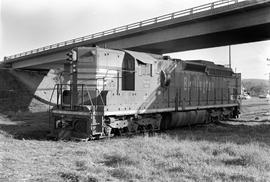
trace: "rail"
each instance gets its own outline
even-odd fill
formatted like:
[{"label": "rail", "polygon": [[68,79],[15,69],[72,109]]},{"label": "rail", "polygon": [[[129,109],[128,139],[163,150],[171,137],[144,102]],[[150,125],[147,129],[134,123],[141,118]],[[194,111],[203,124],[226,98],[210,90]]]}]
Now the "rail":
[{"label": "rail", "polygon": [[6,57],[5,56],[4,61],[6,61],[17,58],[37,53],[43,52],[45,51],[54,49],[77,43],[80,43],[89,40],[102,37],[105,36],[130,30],[158,23],[165,21],[170,20],[189,15],[191,15],[205,11],[209,10],[213,10],[217,8],[223,7],[235,4],[237,4],[244,1],[252,1],[250,0],[221,0],[217,1],[198,6],[191,8],[175,12],[167,14],[142,21],[122,26],[108,30],[89,35],[77,38],[62,42],[43,47],[24,52]]}]

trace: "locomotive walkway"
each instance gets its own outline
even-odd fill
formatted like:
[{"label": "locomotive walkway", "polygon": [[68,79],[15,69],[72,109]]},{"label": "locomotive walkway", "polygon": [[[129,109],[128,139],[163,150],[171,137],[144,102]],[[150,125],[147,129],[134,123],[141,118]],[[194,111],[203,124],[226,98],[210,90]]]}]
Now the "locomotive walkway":
[{"label": "locomotive walkway", "polygon": [[46,69],[54,67],[62,67],[66,56],[66,52],[75,47],[80,46],[90,46],[95,45],[108,48],[125,49],[162,54],[166,53],[212,47],[243,43],[266,40],[270,39],[270,0],[221,0],[215,2],[168,14],[138,22],[115,28],[105,31],[43,47],[25,52],[9,56],[4,58],[4,63],[12,68],[33,69]]}]

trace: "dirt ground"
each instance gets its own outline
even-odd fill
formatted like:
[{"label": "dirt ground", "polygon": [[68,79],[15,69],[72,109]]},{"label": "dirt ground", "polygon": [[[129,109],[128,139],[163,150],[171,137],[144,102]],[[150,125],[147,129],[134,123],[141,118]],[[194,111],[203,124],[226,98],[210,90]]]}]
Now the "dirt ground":
[{"label": "dirt ground", "polygon": [[265,124],[269,124],[270,120],[270,99],[262,99],[254,97],[255,98],[253,98],[246,100],[242,100],[241,111],[240,118],[235,121],[237,121],[241,124],[251,125],[252,124],[260,124],[264,123]]}]

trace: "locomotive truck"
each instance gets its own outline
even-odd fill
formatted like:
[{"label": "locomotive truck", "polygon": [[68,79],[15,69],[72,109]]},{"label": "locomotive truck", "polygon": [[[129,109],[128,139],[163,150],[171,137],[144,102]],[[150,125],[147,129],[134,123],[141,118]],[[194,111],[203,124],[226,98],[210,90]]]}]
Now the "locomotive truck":
[{"label": "locomotive truck", "polygon": [[55,86],[54,94],[57,95],[57,103],[50,111],[50,125],[51,135],[59,139],[68,138],[99,139],[98,138],[129,134],[149,132],[174,128],[181,126],[202,123],[206,123],[219,120],[238,117],[239,111],[239,106],[238,97],[241,92],[241,74],[233,72],[231,68],[215,64],[213,62],[202,60],[193,60],[185,61],[178,59],[172,59],[168,56],[124,50],[117,50],[94,47],[77,47],[67,53],[67,61],[64,67],[64,79],[62,83]]}]

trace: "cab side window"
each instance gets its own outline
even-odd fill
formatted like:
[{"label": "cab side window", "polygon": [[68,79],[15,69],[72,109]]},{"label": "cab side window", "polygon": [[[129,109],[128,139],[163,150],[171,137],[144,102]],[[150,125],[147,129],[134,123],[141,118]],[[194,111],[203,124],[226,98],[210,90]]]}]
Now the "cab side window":
[{"label": "cab side window", "polygon": [[139,61],[138,60],[139,70],[139,75],[142,76],[152,76],[152,64],[149,64],[143,63]]}]

